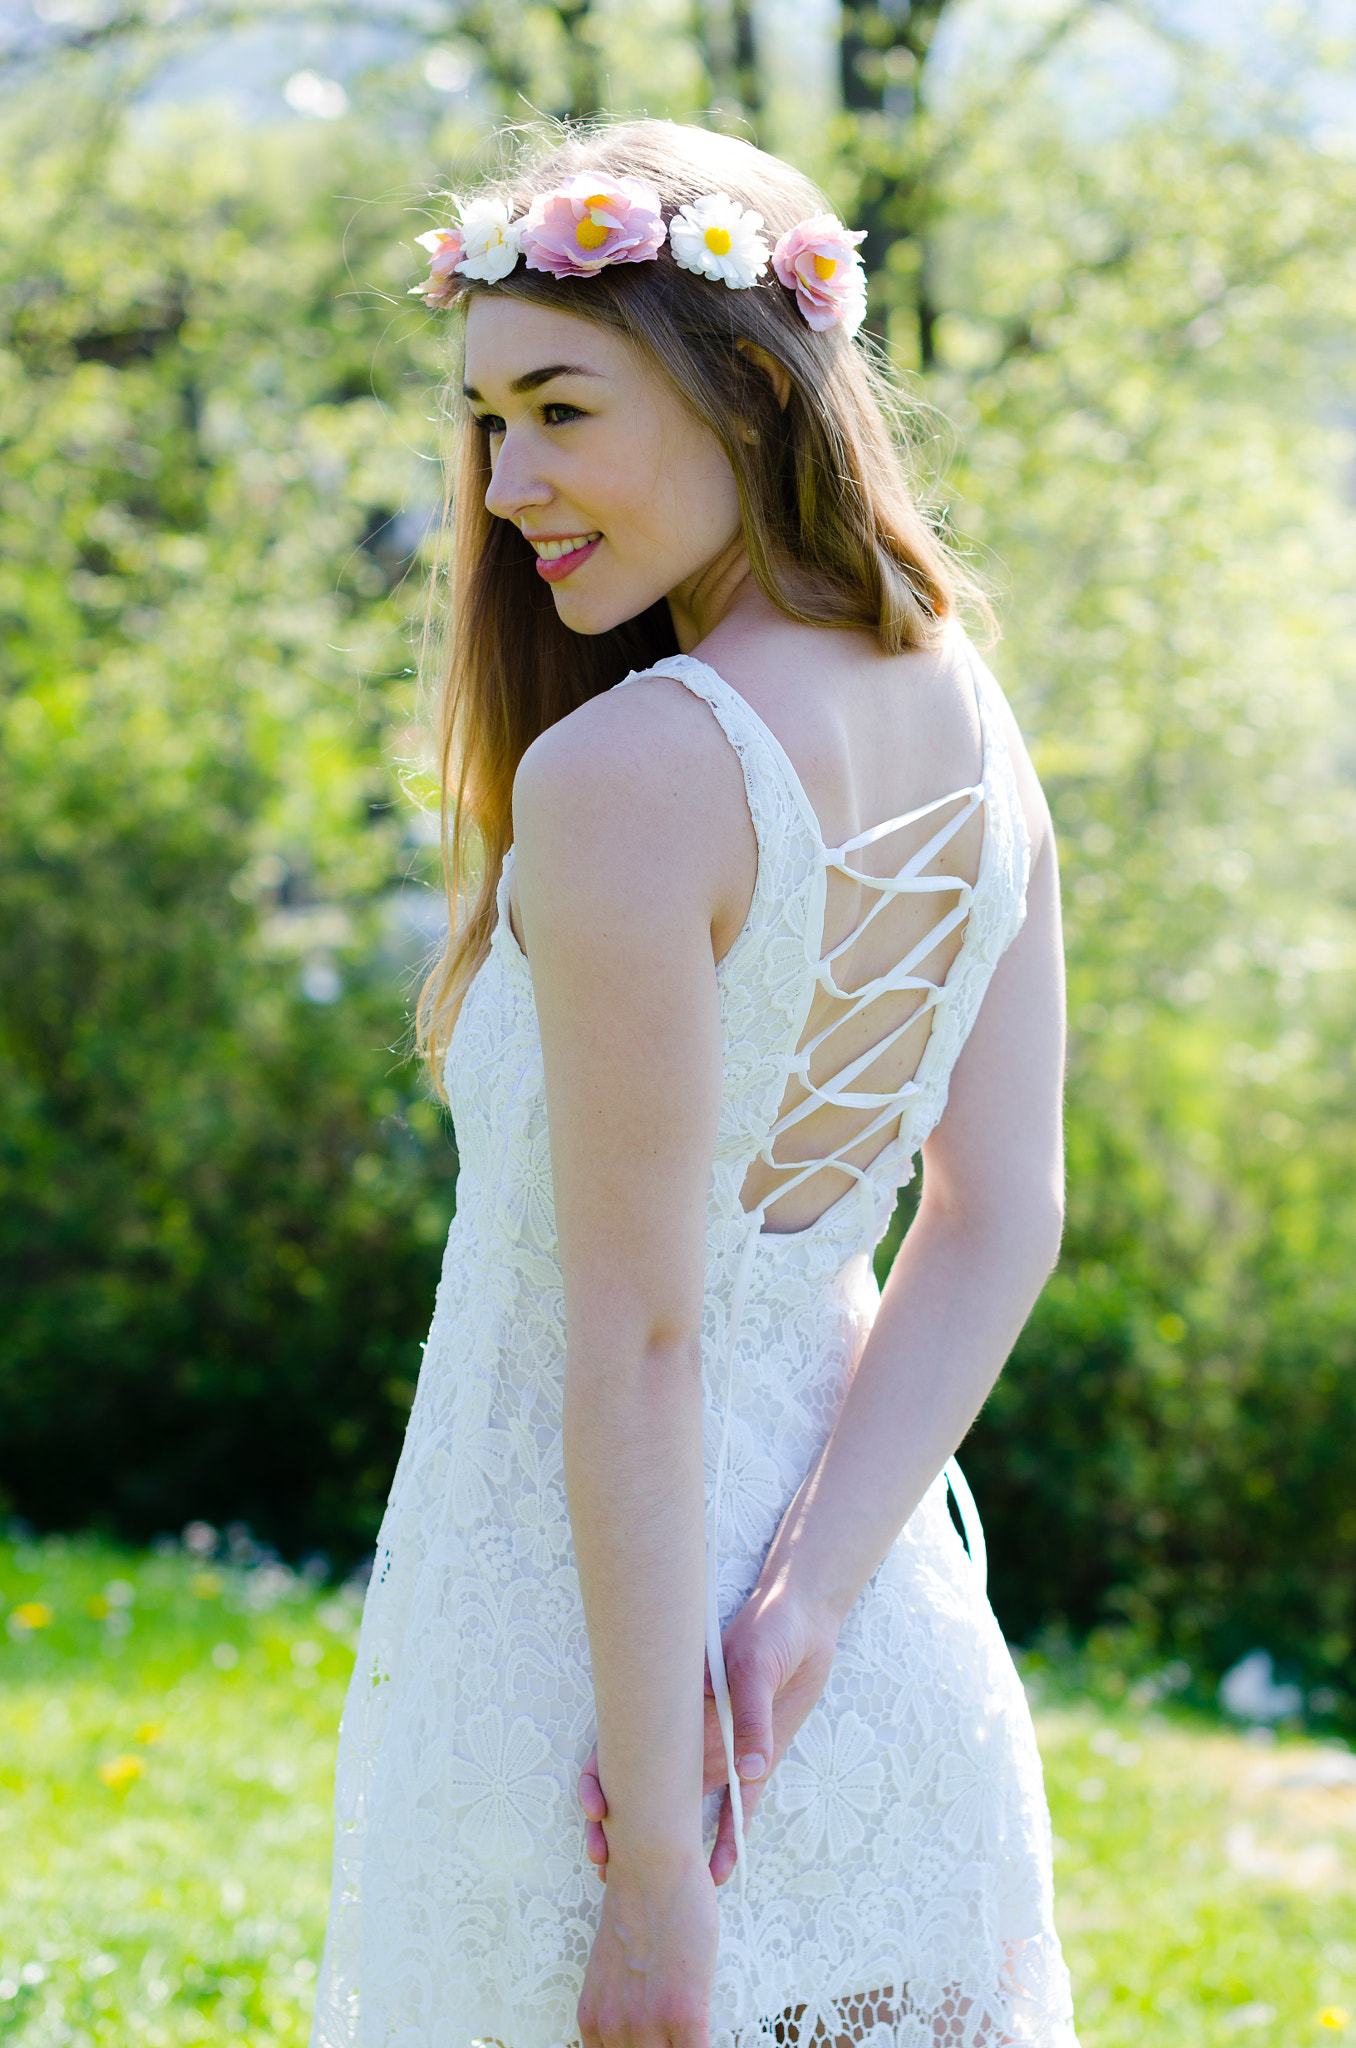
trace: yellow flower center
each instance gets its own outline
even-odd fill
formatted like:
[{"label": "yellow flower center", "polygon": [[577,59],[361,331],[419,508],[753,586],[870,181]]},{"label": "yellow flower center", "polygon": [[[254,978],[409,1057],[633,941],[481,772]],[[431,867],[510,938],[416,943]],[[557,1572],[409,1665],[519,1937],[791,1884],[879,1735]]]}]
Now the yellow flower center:
[{"label": "yellow flower center", "polygon": [[609,231],[606,227],[593,221],[587,216],[578,223],[576,230],[576,242],[586,250],[594,250],[601,246],[606,240]]},{"label": "yellow flower center", "polygon": [[706,230],[704,238],[706,247],[713,253],[722,256],[729,253],[732,241],[731,234],[726,228],[715,226]]},{"label": "yellow flower center", "polygon": [[837,267],[836,259],[817,254],[813,258],[816,275],[821,281],[826,282],[832,278]]}]

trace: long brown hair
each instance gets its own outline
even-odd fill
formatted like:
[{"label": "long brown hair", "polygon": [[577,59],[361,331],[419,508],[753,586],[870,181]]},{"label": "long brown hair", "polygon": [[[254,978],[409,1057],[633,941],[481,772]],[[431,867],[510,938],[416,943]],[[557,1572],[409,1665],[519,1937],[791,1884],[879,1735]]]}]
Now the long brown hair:
[{"label": "long brown hair", "polygon": [[[797,621],[872,630],[886,653],[934,644],[967,583],[916,506],[906,480],[899,397],[862,349],[837,329],[813,331],[771,271],[759,286],[735,291],[682,270],[665,244],[654,261],[605,268],[586,280],[558,279],[520,265],[498,284],[467,281],[457,303],[484,292],[526,300],[599,323],[646,356],[718,438],[735,474],[751,571],[770,600]],[[584,637],[563,626],[536,570],[534,551],[515,526],[486,512],[490,440],[460,402],[459,382],[449,385],[449,410],[460,414],[448,509],[451,543],[445,654],[435,725],[442,776],[444,868],[450,919],[449,938],[420,991],[416,1026],[437,1087],[459,1005],[488,948],[496,917],[496,884],[512,835],[512,787],[518,764],[535,737],[583,702],[677,649],[665,602],[607,632]],[[770,241],[829,205],[808,178],[746,143],[704,130],[648,120],[575,133],[488,188],[521,215],[534,197],[585,171],[641,178],[658,188],[665,217],[717,188],[762,215]],[[775,358],[791,381],[786,407],[745,351],[752,346]]]}]

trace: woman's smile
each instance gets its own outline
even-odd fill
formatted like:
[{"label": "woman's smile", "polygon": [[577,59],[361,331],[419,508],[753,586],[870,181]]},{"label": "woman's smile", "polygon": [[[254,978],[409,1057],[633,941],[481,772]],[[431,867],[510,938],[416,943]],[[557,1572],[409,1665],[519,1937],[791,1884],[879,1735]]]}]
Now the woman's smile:
[{"label": "woman's smile", "polygon": [[557,537],[525,535],[536,552],[538,573],[549,582],[558,583],[570,575],[595,552],[603,537],[599,530],[589,533]]}]

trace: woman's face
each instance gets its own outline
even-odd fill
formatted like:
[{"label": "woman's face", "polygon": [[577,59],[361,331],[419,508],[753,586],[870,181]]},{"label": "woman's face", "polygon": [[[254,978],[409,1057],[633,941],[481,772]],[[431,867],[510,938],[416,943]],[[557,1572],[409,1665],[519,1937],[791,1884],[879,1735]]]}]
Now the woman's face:
[{"label": "woman's face", "polygon": [[684,405],[668,385],[623,339],[584,319],[513,299],[478,294],[467,312],[465,397],[489,433],[492,473],[485,504],[493,515],[514,522],[536,549],[538,574],[549,584],[562,623],[582,635],[607,631],[669,594],[688,607],[704,576],[724,567],[740,541],[741,525],[734,474],[717,439]]}]

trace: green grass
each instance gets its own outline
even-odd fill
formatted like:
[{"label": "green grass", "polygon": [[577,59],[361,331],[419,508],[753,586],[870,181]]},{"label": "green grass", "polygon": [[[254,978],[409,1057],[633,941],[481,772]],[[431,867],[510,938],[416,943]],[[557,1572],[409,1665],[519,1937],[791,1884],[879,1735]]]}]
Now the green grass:
[{"label": "green grass", "polygon": [[[16,2048],[64,2044],[304,2043],[326,1909],[334,1737],[357,1623],[354,1605],[277,1573],[203,1569],[188,1558],[132,1555],[89,1542],[0,1547],[0,1588],[9,1620],[0,1667],[0,2039]],[[12,1612],[33,1602],[51,1610],[51,1623],[27,1630]]]},{"label": "green grass", "polygon": [[1074,1982],[1080,2036],[1085,2048],[1138,2048],[1145,2044],[1258,2044],[1258,2048],[1301,2048],[1317,2042],[1356,2042],[1356,1788],[1290,1785],[1327,1753],[1302,1739],[1260,1748],[1231,1731],[1129,1711],[1109,1716],[1086,1703],[1037,1711],[1054,1830],[1057,1918]]},{"label": "green grass", "polygon": [[[92,1541],[0,1545],[0,1594],[8,1630],[0,1640],[0,2040],[9,2048],[85,2048],[85,2044],[304,2043],[327,1903],[333,1741],[355,1633],[356,1602],[276,1571],[203,1568],[184,1555],[129,1554]],[[1298,1737],[1260,1746],[1201,1715],[1132,1703],[1146,1696],[1103,1665],[1082,1693],[1053,1667],[1029,1663],[1055,1830],[1058,1916],[1075,1983],[1083,2048],[1299,2047],[1356,2041],[1356,1788],[1288,1783],[1332,1753]]]}]

